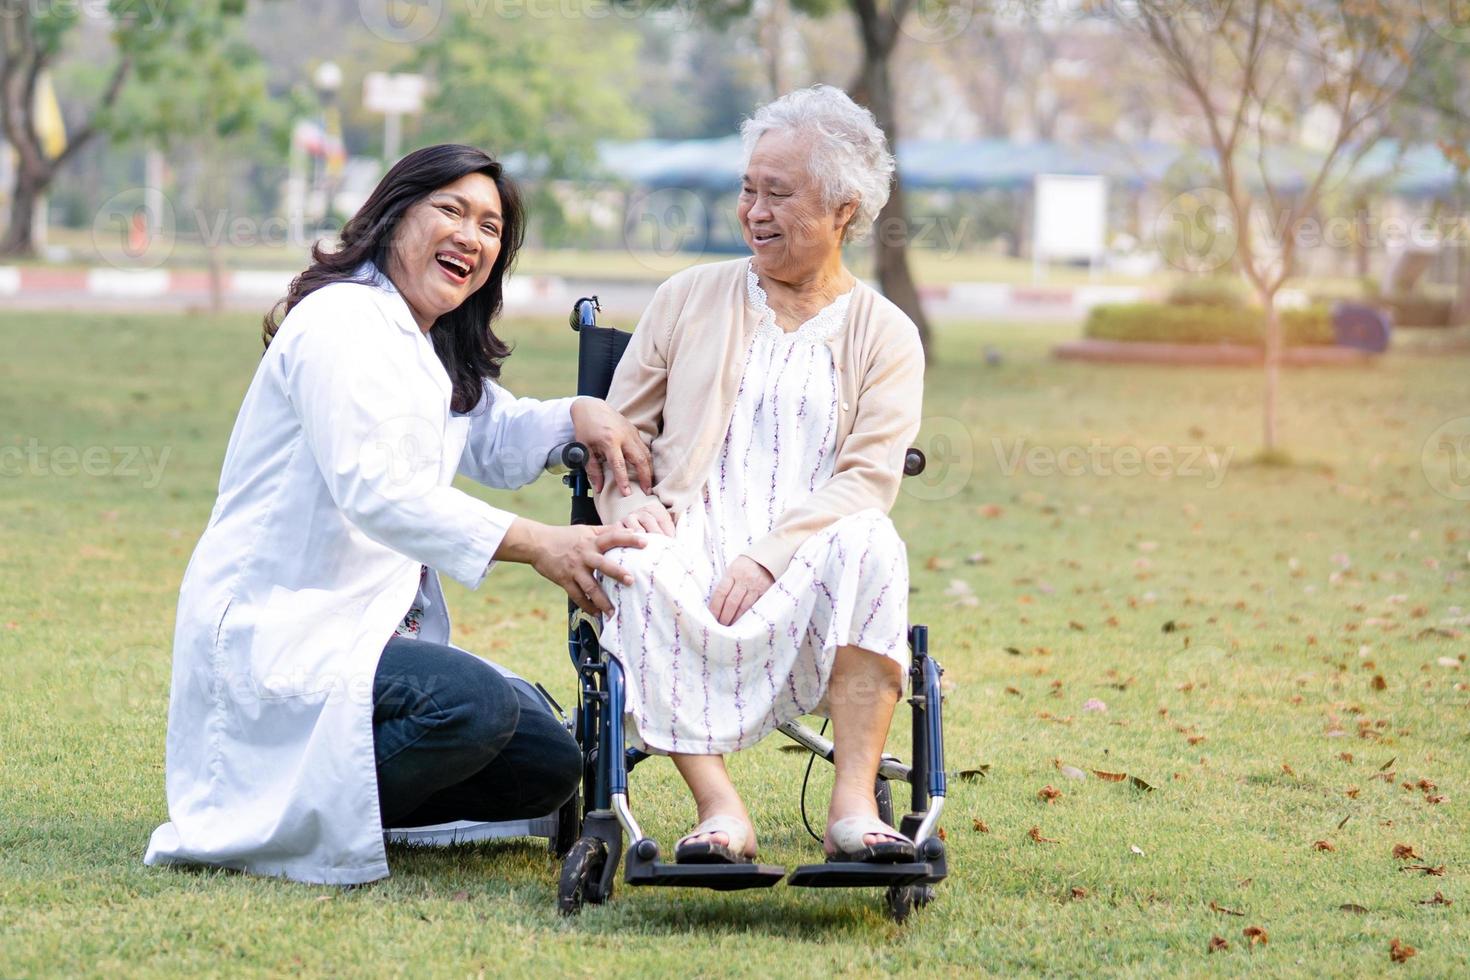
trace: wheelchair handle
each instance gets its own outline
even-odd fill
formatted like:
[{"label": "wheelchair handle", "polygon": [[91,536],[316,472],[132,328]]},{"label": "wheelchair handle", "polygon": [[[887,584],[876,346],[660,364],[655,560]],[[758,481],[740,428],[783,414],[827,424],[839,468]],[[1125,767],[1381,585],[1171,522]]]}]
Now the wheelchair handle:
[{"label": "wheelchair handle", "polygon": [[921,450],[915,447],[910,447],[906,452],[904,464],[904,476],[916,476],[922,473],[926,466],[926,456]]},{"label": "wheelchair handle", "polygon": [[585,445],[576,441],[572,441],[553,448],[548,454],[546,462],[546,469],[553,474],[561,474],[584,469],[590,456],[589,451]]},{"label": "wheelchair handle", "polygon": [[574,305],[569,320],[571,328],[575,331],[579,331],[583,326],[595,327],[597,324],[596,315],[601,309],[598,297],[595,295],[578,299]]}]

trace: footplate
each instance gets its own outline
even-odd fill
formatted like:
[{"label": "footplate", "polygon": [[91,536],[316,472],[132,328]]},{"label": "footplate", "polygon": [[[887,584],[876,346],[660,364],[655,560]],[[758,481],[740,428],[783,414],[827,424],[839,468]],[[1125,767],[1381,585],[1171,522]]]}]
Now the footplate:
[{"label": "footplate", "polygon": [[646,838],[629,847],[626,857],[624,881],[630,886],[687,887],[726,891],[772,887],[787,876],[785,867],[761,864],[671,864],[658,862],[658,848],[656,842]]},{"label": "footplate", "polygon": [[788,884],[794,887],[823,888],[874,887],[900,886],[927,881],[933,878],[936,869],[929,863],[900,863],[882,864],[863,862],[830,862],[798,866],[789,876]]}]

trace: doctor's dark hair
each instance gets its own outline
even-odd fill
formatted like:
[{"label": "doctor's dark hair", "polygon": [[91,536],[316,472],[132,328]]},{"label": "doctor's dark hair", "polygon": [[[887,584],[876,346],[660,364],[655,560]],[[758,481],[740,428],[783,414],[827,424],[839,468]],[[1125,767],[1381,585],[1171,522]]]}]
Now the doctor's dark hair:
[{"label": "doctor's dark hair", "polygon": [[503,309],[504,278],[513,266],[524,239],[525,213],[520,192],[497,160],[482,150],[465,145],[441,144],[410,152],[387,172],[364,204],[342,229],[339,242],[329,250],[319,243],[312,248],[310,267],[292,280],[288,292],[263,319],[262,339],[267,348],[285,317],[306,295],[335,282],[366,282],[357,271],[368,260],[386,275],[397,229],[406,210],[435,191],[471,173],[482,173],[494,181],[500,196],[502,212],[501,247],[485,284],[456,309],[441,316],[428,334],[453,386],[452,409],[464,413],[475,407],[482,396],[484,379],[499,379],[501,363],[512,349],[493,332],[492,323]]}]

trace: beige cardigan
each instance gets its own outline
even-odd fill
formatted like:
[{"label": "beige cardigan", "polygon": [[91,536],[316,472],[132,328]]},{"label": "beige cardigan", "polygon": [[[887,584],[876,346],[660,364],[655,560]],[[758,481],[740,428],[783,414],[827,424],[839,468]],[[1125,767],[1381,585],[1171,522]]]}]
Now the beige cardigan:
[{"label": "beige cardigan", "polygon": [[[637,427],[651,447],[654,481],[652,498],[634,483],[631,496],[623,497],[609,481],[596,500],[601,517],[611,525],[656,498],[675,516],[698,499],[729,425],[748,349],[761,318],[747,300],[746,275],[748,258],[693,267],[670,278],[655,292],[616,371],[607,401]],[[916,327],[897,307],[861,281],[855,286],[845,327],[826,342],[833,351],[839,394],[834,475],[809,497],[781,514],[773,531],[744,552],[778,578],[802,543],[813,533],[850,514],[873,507],[887,513],[897,497],[905,453],[919,430],[922,406],[924,359]]]}]

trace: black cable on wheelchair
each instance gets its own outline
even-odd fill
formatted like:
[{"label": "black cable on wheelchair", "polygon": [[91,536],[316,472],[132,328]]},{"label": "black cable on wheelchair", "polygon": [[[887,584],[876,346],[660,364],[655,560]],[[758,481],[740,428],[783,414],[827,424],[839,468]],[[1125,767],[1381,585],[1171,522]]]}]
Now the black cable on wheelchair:
[{"label": "black cable on wheelchair", "polygon": [[[810,836],[820,844],[825,844],[824,837],[817,834],[811,829],[806,810],[806,794],[809,779],[816,756],[816,753],[810,753],[802,784],[800,799],[800,809],[804,825]],[[826,719],[823,723],[819,736],[824,734],[831,719]]]}]

